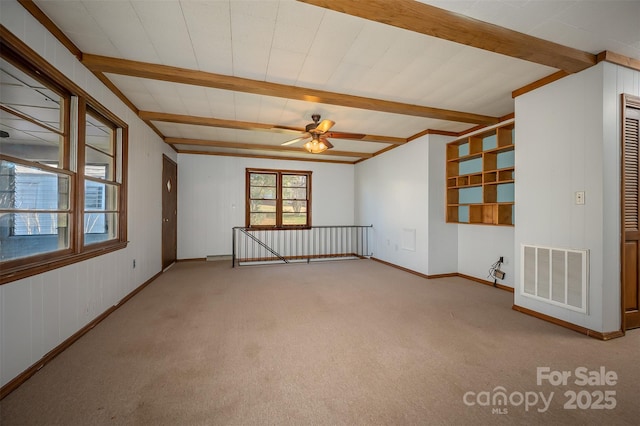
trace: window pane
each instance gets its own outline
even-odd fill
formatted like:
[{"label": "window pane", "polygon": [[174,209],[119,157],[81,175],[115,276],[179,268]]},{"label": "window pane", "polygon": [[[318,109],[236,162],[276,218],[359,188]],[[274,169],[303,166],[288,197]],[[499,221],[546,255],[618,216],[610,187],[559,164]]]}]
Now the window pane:
[{"label": "window pane", "polygon": [[43,84],[2,58],[0,61],[0,85],[2,89],[2,103],[12,109],[38,122],[45,124],[58,130],[62,130],[61,115],[61,107],[63,98],[58,94]]},{"label": "window pane", "polygon": [[0,259],[3,261],[25,257],[69,248],[69,213],[10,213],[0,213]]},{"label": "window pane", "polygon": [[307,202],[305,201],[301,201],[297,200],[293,201],[284,200],[282,206],[283,204],[283,213],[289,213],[293,212],[297,213],[304,212],[306,213],[307,209]]},{"label": "window pane", "polygon": [[84,241],[86,245],[99,242],[105,241],[116,238],[118,228],[117,223],[118,213],[84,213]]},{"label": "window pane", "polygon": [[269,186],[276,187],[276,174],[250,173],[250,186]]},{"label": "window pane", "polygon": [[297,199],[306,200],[307,196],[307,193],[306,188],[283,188],[283,199]]},{"label": "window pane", "polygon": [[114,211],[118,209],[117,205],[118,197],[118,186],[109,184],[87,180],[85,182],[85,211]]},{"label": "window pane", "polygon": [[276,213],[250,213],[250,226],[276,226]]},{"label": "window pane", "polygon": [[59,174],[2,160],[0,164],[0,209],[7,210],[68,210],[70,201],[70,181],[68,175]]},{"label": "window pane", "polygon": [[250,198],[255,199],[276,199],[276,187],[250,187]]},{"label": "window pane", "polygon": [[6,132],[5,137],[0,138],[0,150],[3,154],[31,161],[43,163],[55,167],[59,167],[61,152],[63,144],[63,138],[58,134],[45,128],[2,110],[0,110],[0,130]]},{"label": "window pane", "polygon": [[283,187],[305,187],[306,189],[306,182],[307,176],[305,175],[283,175],[282,178],[282,183]]},{"label": "window pane", "polygon": [[86,147],[85,156],[85,175],[93,177],[100,178],[107,180],[113,180],[113,170],[114,158],[90,147]]},{"label": "window pane", "polygon": [[307,225],[307,217],[306,213],[283,213],[283,225]]},{"label": "window pane", "polygon": [[258,200],[250,200],[250,212],[276,212],[276,201]]},{"label": "window pane", "polygon": [[114,148],[114,130],[96,118],[89,114],[86,115],[86,145],[113,156],[115,151]]}]

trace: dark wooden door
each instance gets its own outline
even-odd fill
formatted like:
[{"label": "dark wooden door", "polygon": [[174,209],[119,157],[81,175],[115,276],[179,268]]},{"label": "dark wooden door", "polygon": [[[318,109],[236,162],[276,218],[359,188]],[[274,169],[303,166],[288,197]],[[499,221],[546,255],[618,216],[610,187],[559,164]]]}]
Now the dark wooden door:
[{"label": "dark wooden door", "polygon": [[163,193],[162,202],[162,266],[163,270],[175,262],[177,257],[177,164],[167,157],[163,155],[163,174],[162,189]]},{"label": "dark wooden door", "polygon": [[640,128],[640,98],[628,96],[624,96],[624,114],[622,158],[622,257],[623,316],[623,329],[628,329],[640,327],[640,228],[639,224],[640,196],[640,170],[639,166]]}]

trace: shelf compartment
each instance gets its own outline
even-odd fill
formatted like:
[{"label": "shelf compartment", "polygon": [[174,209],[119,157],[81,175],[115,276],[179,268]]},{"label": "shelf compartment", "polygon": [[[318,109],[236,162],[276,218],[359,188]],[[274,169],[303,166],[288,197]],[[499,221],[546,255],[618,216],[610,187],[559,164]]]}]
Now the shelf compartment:
[{"label": "shelf compartment", "polygon": [[451,189],[447,189],[447,204],[458,204],[459,202],[459,190],[455,188]]},{"label": "shelf compartment", "polygon": [[494,205],[494,209],[496,220],[498,225],[514,225],[514,204],[508,204],[500,204]]},{"label": "shelf compartment", "polygon": [[477,174],[471,175],[469,177],[469,185],[473,186],[480,185],[482,184],[482,180],[483,178],[481,173]]},{"label": "shelf compartment", "polygon": [[447,222],[452,223],[469,223],[469,215],[470,205],[451,205],[447,207]]},{"label": "shelf compartment", "polygon": [[447,145],[447,150],[446,154],[447,156],[447,160],[451,160],[456,159],[460,157],[459,152],[459,145],[452,144],[448,144],[450,145]]},{"label": "shelf compartment", "polygon": [[515,137],[514,124],[512,124],[507,126],[503,127],[497,129],[497,147],[503,147],[513,145],[515,144]]},{"label": "shelf compartment", "polygon": [[469,223],[478,224],[492,224],[496,223],[494,216],[494,206],[490,205],[470,205],[469,208]]},{"label": "shelf compartment", "polygon": [[483,188],[483,203],[513,203],[515,196],[515,187],[513,182],[505,183],[501,183],[499,182],[495,184],[485,185]]},{"label": "shelf compartment", "polygon": [[[457,204],[481,204],[483,197],[483,191],[481,186],[472,187],[460,188],[458,191],[458,198]],[[450,205],[455,203],[449,202]]]},{"label": "shelf compartment", "polygon": [[485,184],[489,184],[497,182],[498,176],[498,172],[496,171],[491,171],[489,172],[484,172],[483,177],[484,175],[484,182]]},{"label": "shelf compartment", "polygon": [[501,182],[513,182],[514,180],[515,168],[511,168],[509,169],[498,170],[498,181]]},{"label": "shelf compartment", "polygon": [[447,187],[449,188],[456,187],[457,185],[457,179],[456,177],[452,177],[447,179]]},{"label": "shelf compartment", "polygon": [[474,158],[470,158],[464,161],[459,161],[458,174],[461,175],[468,175],[472,174],[481,173],[483,165],[482,158],[478,156]]}]

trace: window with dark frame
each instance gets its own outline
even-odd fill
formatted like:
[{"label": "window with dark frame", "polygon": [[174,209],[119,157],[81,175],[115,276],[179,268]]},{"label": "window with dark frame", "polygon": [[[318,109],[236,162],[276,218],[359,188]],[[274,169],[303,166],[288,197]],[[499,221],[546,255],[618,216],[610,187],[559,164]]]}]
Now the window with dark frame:
[{"label": "window with dark frame", "polygon": [[246,180],[246,226],[257,228],[278,228],[311,227],[311,171],[268,170],[264,169],[247,169]]},{"label": "window with dark frame", "polygon": [[5,283],[126,247],[126,157],[127,135],[126,124],[105,109],[81,89],[18,42],[5,41],[3,36],[3,48],[0,54],[0,86],[2,93],[0,104],[0,283]]}]

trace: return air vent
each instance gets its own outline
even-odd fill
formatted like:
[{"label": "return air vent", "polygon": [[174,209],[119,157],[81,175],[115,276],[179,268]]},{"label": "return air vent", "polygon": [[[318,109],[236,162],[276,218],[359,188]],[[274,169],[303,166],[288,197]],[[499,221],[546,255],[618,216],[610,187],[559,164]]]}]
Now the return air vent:
[{"label": "return air vent", "polygon": [[521,274],[522,295],[542,301],[547,303],[583,313],[587,313],[588,269],[588,250],[578,250],[526,245],[522,245],[521,252],[522,265]]}]

